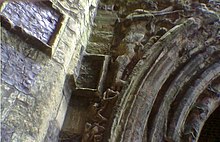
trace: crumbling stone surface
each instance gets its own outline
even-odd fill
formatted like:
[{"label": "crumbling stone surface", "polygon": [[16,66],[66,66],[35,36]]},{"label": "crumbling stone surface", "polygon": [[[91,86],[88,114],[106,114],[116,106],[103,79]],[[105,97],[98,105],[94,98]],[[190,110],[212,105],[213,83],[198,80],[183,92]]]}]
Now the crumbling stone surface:
[{"label": "crumbling stone surface", "polygon": [[10,46],[3,43],[1,43],[1,79],[8,84],[13,86],[20,91],[27,94],[30,93],[30,89],[34,84],[35,77],[38,75],[41,70],[41,66],[33,61],[33,60],[26,58],[21,53],[17,53],[15,49],[11,48]]},{"label": "crumbling stone surface", "polygon": [[3,15],[11,21],[16,26],[22,27],[26,32],[41,40],[47,44],[54,31],[58,22],[58,20],[60,16],[55,10],[45,4],[41,2],[36,3],[20,2],[9,2],[2,11],[2,15]]},{"label": "crumbling stone surface", "polygon": [[[33,48],[33,44],[27,43],[17,35],[12,33],[1,26],[1,53],[2,57],[1,59],[2,65],[1,72],[2,76],[1,81],[1,99],[5,101],[1,101],[2,114],[1,119],[1,124],[4,124],[5,133],[1,135],[3,140],[8,141],[37,142],[46,140],[51,141],[57,141],[57,137],[63,123],[65,114],[65,110],[62,106],[67,106],[73,89],[69,87],[68,91],[64,86],[65,80],[69,73],[76,77],[79,75],[75,71],[77,67],[88,40],[91,28],[90,28],[93,18],[91,13],[96,11],[97,0],[91,0],[89,1],[78,1],[77,4],[85,4],[81,11],[76,10],[75,13],[79,12],[78,17],[72,17],[61,10],[67,6],[61,7],[57,6],[67,19],[63,24],[67,25],[62,32],[57,32],[59,38],[56,51],[53,57],[51,58],[37,49]],[[48,123],[55,120],[57,123],[56,131],[52,132],[48,130],[49,126],[51,130],[53,125]],[[36,7],[31,3],[24,3],[35,9]],[[52,21],[57,19],[58,17],[50,16]],[[93,5],[94,7],[90,12],[90,6]],[[39,13],[43,19],[43,13],[39,12]],[[41,31],[46,29],[41,27]],[[38,34],[36,38],[41,38]],[[50,28],[47,34],[50,34]],[[67,82],[65,84],[73,84]],[[57,1],[53,3],[57,4]],[[42,24],[36,24],[39,26]]]},{"label": "crumbling stone surface", "polygon": [[12,86],[2,82],[1,87],[1,98],[2,102],[1,105],[1,116],[2,132],[1,136],[2,138],[1,140],[6,142],[11,141],[23,141],[27,140],[34,141],[34,139],[36,139],[38,131],[38,127],[40,126],[40,114],[36,107],[37,107],[37,102],[36,104],[37,98],[29,94],[25,94],[19,91]]},{"label": "crumbling stone surface", "polygon": [[[117,18],[117,16],[115,12],[107,9],[107,7],[105,10],[105,6],[107,5],[102,5],[100,2],[98,9],[96,17],[94,21],[94,24],[92,32],[90,37],[88,47],[87,45],[86,51],[87,53],[96,54],[100,54],[109,55],[111,51],[110,52],[111,41],[113,37],[113,31],[114,27],[112,26]],[[101,8],[104,7],[104,9]]]},{"label": "crumbling stone surface", "polygon": [[11,141],[11,137],[12,137],[14,131],[13,130],[13,129],[6,125],[2,124],[1,129],[1,140],[2,142],[6,142]]},{"label": "crumbling stone surface", "polygon": [[47,134],[44,140],[44,142],[51,142],[58,141],[58,137],[59,135],[60,129],[56,120],[52,121],[50,121],[49,124],[48,131],[47,129]]},{"label": "crumbling stone surface", "polygon": [[[166,4],[160,1],[151,1],[157,6],[152,9],[147,7],[150,2],[146,2],[146,7],[142,7],[138,1],[130,1],[127,3],[122,4],[118,4],[119,14],[122,17],[116,22],[111,49],[112,50],[113,64],[117,67],[114,80],[111,88],[116,91],[121,91],[118,102],[118,108],[116,112],[111,129],[109,141],[189,141],[198,140],[202,125],[208,117],[209,113],[205,114],[204,119],[200,119],[193,112],[193,118],[189,114],[189,113],[202,93],[214,80],[219,79],[219,47],[219,10],[213,11],[219,5],[207,2],[189,2],[188,4],[184,1],[175,3],[169,2]],[[215,108],[219,106],[219,100],[218,93],[215,93],[218,99],[214,101],[211,96],[206,96],[215,107],[208,108],[208,112],[212,112]],[[194,127],[190,129],[186,125],[186,119],[191,119],[195,119],[189,124]],[[187,135],[185,140],[182,136]],[[186,132],[183,131],[184,126]]]},{"label": "crumbling stone surface", "polygon": [[[107,81],[105,94],[114,94],[115,98],[111,98],[107,104],[103,103],[105,99],[104,97],[97,101],[93,101],[89,108],[90,116],[85,127],[82,139],[84,141],[176,141],[180,141],[183,139],[177,134],[181,133],[184,121],[187,118],[190,107],[184,105],[187,99],[189,106],[193,106],[196,100],[203,91],[202,87],[196,87],[199,83],[194,85],[194,90],[188,89],[193,87],[194,82],[198,82],[205,88],[219,76],[219,63],[217,63],[219,56],[219,41],[218,37],[219,25],[219,14],[210,10],[203,4],[196,2],[179,1],[176,3],[169,1],[164,2],[160,1],[145,2],[141,1],[118,1],[114,3],[114,1],[108,1],[111,5],[100,5],[100,8],[107,10],[118,10],[113,12],[117,13],[117,19],[114,25],[114,31],[110,49],[108,53],[108,46],[104,47],[100,46],[95,50],[97,43],[109,42],[109,38],[98,35],[100,27],[108,19],[104,16],[96,21],[101,21],[94,33],[87,51],[93,53],[93,52],[105,54],[110,54],[112,58],[109,68]],[[193,92],[197,95],[183,95],[184,91]],[[105,108],[107,107],[113,109],[118,108],[115,112]],[[206,4],[211,9],[213,9],[213,4]],[[198,134],[195,135],[194,139],[198,139]],[[200,126],[195,129],[202,129]],[[117,104],[114,103],[119,98]],[[210,112],[214,109],[210,107]],[[111,23],[110,17],[108,22]],[[107,30],[109,26],[105,26]],[[195,133],[189,132],[193,135]],[[213,104],[217,103],[212,101]]]},{"label": "crumbling stone surface", "polygon": [[[9,47],[0,54],[4,56],[1,60],[4,77],[1,84],[2,92],[2,114],[1,121],[5,131],[1,138],[6,141],[57,141],[57,134],[60,130],[63,122],[67,104],[73,91],[71,87],[66,87],[67,82],[66,76],[73,75],[73,80],[80,75],[81,58],[85,50],[90,53],[110,55],[112,58],[109,66],[107,82],[104,86],[104,92],[98,100],[82,98],[74,101],[69,119],[73,121],[69,130],[62,131],[62,141],[110,141],[114,142],[121,141],[127,142],[136,141],[197,141],[204,124],[213,111],[219,106],[220,99],[218,90],[220,71],[220,54],[219,39],[220,35],[219,5],[218,1],[163,1],[159,0],[149,1],[136,0],[114,1],[103,0],[104,4],[99,6],[103,10],[98,13],[98,18],[94,24],[93,19],[96,14],[97,0],[83,1],[62,1],[53,0],[53,2],[67,18],[65,27],[58,41],[57,49],[52,59],[36,49],[30,48],[34,45],[26,43],[15,35],[2,28],[2,45]],[[17,69],[20,76],[28,76],[28,71],[34,72],[28,64],[40,66],[33,79],[29,78],[31,85],[25,90],[19,89],[19,85],[26,85],[26,78],[18,83],[14,83],[9,79],[11,70]],[[21,68],[17,65],[4,68],[11,59],[8,54],[20,59],[24,62],[25,72],[20,72]],[[86,50],[89,33],[92,25],[96,27],[90,39],[90,44]]]},{"label": "crumbling stone surface", "polygon": [[78,87],[84,88],[88,88],[95,89],[98,87],[101,74],[103,63],[103,59],[98,56],[84,56],[82,60],[80,73],[76,83],[77,83]]}]

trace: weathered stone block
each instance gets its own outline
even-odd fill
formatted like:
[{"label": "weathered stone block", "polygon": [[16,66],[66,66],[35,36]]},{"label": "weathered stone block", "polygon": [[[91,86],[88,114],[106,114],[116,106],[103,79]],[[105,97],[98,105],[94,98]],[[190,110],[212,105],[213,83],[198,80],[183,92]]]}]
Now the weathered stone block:
[{"label": "weathered stone block", "polygon": [[36,76],[40,73],[41,69],[41,66],[33,61],[33,60],[26,58],[20,53],[19,53],[7,44],[1,43],[1,56],[2,54],[1,63],[1,67],[2,65],[1,72],[1,80],[2,80],[10,85],[14,86],[15,88],[24,93],[30,93],[31,87],[34,84]]},{"label": "weathered stone block", "polygon": [[37,2],[33,3],[27,2],[5,2],[1,7],[1,15],[0,15],[2,19],[1,21],[3,26],[8,30],[12,32],[17,34],[27,42],[33,44],[37,48],[45,53],[50,56],[53,54],[57,45],[57,39],[61,30],[65,25],[64,20],[65,22],[65,18],[63,14],[55,8],[51,2]]},{"label": "weathered stone block", "polygon": [[96,55],[92,54],[94,55],[85,55],[82,60],[81,67],[79,72],[79,76],[76,81],[76,92],[74,92],[78,95],[89,97],[101,97],[101,95],[103,91],[103,86],[106,75],[107,67],[108,67],[109,57],[107,56],[100,55]]}]

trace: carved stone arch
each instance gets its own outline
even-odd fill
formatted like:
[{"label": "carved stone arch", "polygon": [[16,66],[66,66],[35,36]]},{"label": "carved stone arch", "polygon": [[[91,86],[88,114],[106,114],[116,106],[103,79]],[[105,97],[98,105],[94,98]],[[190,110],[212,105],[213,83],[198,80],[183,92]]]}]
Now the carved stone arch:
[{"label": "carved stone arch", "polygon": [[[220,124],[218,120],[219,120],[219,115],[220,107],[219,107],[217,108],[216,108],[214,112],[211,113],[211,114],[205,122],[205,123],[202,128],[202,131],[200,131],[200,135],[198,141],[202,142],[210,140],[208,141],[218,141],[220,139],[218,133],[219,135],[219,126]],[[214,120],[216,121],[213,121]]]},{"label": "carved stone arch", "polygon": [[[171,141],[198,141],[200,132],[205,121],[219,104],[219,98],[218,94],[207,95],[208,88],[213,81],[219,80],[220,72],[220,50],[219,45],[210,46],[200,40],[202,31],[201,24],[201,19],[195,18],[189,18],[182,24],[172,28],[155,43],[143,58],[139,72],[132,76],[128,85],[124,87],[121,93],[121,97],[118,103],[119,107],[114,118],[111,130],[109,141],[125,142],[142,141],[154,142]],[[205,106],[207,107],[212,106],[212,108],[200,108],[207,113],[202,120],[200,118],[203,113],[200,113],[195,116],[194,111],[198,110],[197,104],[201,103],[201,106],[204,102],[200,100],[202,96],[209,100]],[[197,42],[195,46],[191,47],[191,42]],[[195,125],[197,127],[191,127]]]},{"label": "carved stone arch", "polygon": [[[210,87],[208,87],[199,97],[196,102],[194,106],[191,110],[186,120],[184,125],[183,140],[188,141],[193,140],[198,141],[201,135],[202,129],[203,131],[204,126],[211,115],[217,115],[212,113],[216,112],[215,111],[219,110],[220,105],[219,92],[216,91]],[[220,79],[218,77],[214,82]],[[219,83],[216,85],[220,85]]]}]

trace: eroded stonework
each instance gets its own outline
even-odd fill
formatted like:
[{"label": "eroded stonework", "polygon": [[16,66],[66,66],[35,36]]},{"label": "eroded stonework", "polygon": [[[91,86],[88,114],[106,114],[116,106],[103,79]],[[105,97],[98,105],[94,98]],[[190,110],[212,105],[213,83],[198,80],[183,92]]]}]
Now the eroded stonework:
[{"label": "eroded stonework", "polygon": [[[209,117],[220,105],[220,61],[220,23],[219,2],[202,0],[198,1],[161,1],[125,0],[113,1],[103,0],[98,4],[96,0],[80,1],[60,1],[52,0],[53,3],[65,17],[63,30],[59,33],[56,50],[51,58],[37,49],[32,48],[32,44],[28,44],[17,36],[3,28],[1,29],[2,69],[1,100],[2,114],[1,121],[3,130],[1,139],[4,141],[51,142],[59,141],[64,142],[68,141],[97,142],[107,141],[112,142],[131,142],[188,141],[198,141],[204,124]],[[106,55],[110,56],[108,66],[103,69],[101,60],[84,61],[85,57],[91,54],[96,57]],[[105,72],[107,77],[100,81],[98,77]],[[92,26],[93,30],[90,38],[88,37]],[[22,67],[18,65],[17,60],[21,60]],[[15,75],[12,80],[11,75]],[[94,15],[96,18],[93,23]],[[102,91],[96,92],[101,88]],[[95,93],[92,97],[91,92]]]},{"label": "eroded stonework", "polygon": [[50,38],[52,35],[55,29],[59,19],[60,15],[60,14],[55,11],[55,10],[48,6],[44,3],[40,2],[39,3],[19,2],[9,2],[2,11],[2,15],[3,15],[10,20],[11,20],[14,25],[21,27],[28,33],[41,40],[46,43],[48,43]]},{"label": "eroded stonework", "polygon": [[11,48],[10,46],[3,43],[1,43],[1,79],[8,84],[13,86],[21,92],[25,93],[26,94],[30,93],[30,89],[34,84],[35,78],[39,73],[41,70],[41,66],[30,59],[24,57],[24,55],[20,53],[17,53],[15,49]]},{"label": "eroded stonework", "polygon": [[[62,24],[65,25],[59,32],[55,33],[58,40],[56,42],[57,46],[55,52],[52,57],[50,57],[36,48],[33,48],[35,42],[31,43],[28,43],[18,35],[3,27],[1,27],[1,75],[2,73],[1,82],[1,113],[2,111],[1,119],[2,129],[1,140],[5,142],[11,141],[34,142],[39,142],[43,141],[52,142],[57,141],[64,119],[67,107],[73,88],[73,80],[69,81],[69,75],[78,76],[78,72],[74,72],[78,67],[90,33],[91,27],[90,21],[94,18],[91,13],[95,11],[97,4],[97,0],[91,0],[89,1],[78,1],[77,4],[85,4],[81,11],[75,19],[62,11],[62,8],[56,7],[65,17]],[[51,21],[52,23],[58,19],[57,15],[53,16],[44,15],[44,11],[40,11],[38,16],[34,14],[38,20],[37,22],[40,22],[39,18],[47,18],[46,22]],[[35,8],[32,3],[25,2],[25,4],[30,6],[31,11]],[[37,24],[42,31],[46,29],[39,26],[44,24]],[[55,28],[56,22],[48,27]],[[90,12],[89,8],[92,4],[94,8]],[[13,5],[13,8],[19,8],[18,5]],[[30,9],[25,9],[27,14],[32,14],[27,11]],[[37,38],[41,38],[41,35],[36,34]],[[23,2],[16,2],[23,6]],[[27,17],[30,20],[35,18],[33,17]],[[47,32],[49,37],[52,32]],[[23,26],[20,30],[25,30]],[[77,14],[80,11],[76,10]]]}]

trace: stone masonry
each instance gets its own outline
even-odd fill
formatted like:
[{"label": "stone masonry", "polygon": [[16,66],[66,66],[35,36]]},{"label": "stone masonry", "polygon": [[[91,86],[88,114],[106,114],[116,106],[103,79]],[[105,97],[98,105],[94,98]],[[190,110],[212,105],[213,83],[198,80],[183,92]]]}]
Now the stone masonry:
[{"label": "stone masonry", "polygon": [[[60,11],[64,15],[67,20],[62,24],[66,24],[65,28],[59,32],[61,38],[58,40],[57,49],[52,58],[37,49],[30,43],[28,44],[17,35],[12,33],[1,27],[1,98],[1,119],[2,129],[1,138],[2,142],[53,142],[57,140],[58,134],[62,126],[66,111],[67,106],[71,93],[72,93],[71,88],[65,89],[64,83],[71,85],[71,82],[68,82],[68,75],[73,73],[75,77],[79,76],[77,70],[81,56],[87,44],[91,29],[93,20],[96,13],[97,4],[97,0],[64,1],[57,1],[52,1],[54,7]],[[8,15],[12,14],[10,9],[6,9]],[[15,9],[23,5],[22,4],[20,5],[13,5]],[[45,42],[44,36],[43,35],[39,37]],[[26,18],[26,15],[18,15],[22,18]],[[40,22],[40,16],[34,15],[38,17],[38,22]],[[38,33],[33,33],[34,35],[38,37]],[[0,13],[4,15],[4,10]],[[25,10],[26,7],[19,10]],[[33,30],[32,28],[24,30]],[[47,29],[40,28],[43,30],[49,30]]]},{"label": "stone masonry", "polygon": [[[214,123],[219,125],[217,114],[220,106],[220,3],[216,0],[168,0],[164,1],[158,0],[52,0],[45,2],[30,3],[24,2],[5,2],[0,5],[0,15],[3,20],[0,34],[1,56],[1,141],[6,142],[104,142],[185,142],[211,140],[219,139],[215,134],[219,132],[220,128],[214,128]],[[206,132],[214,135],[206,135]]]}]

